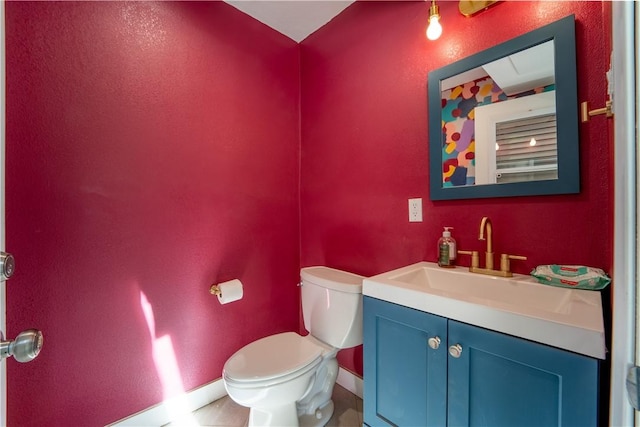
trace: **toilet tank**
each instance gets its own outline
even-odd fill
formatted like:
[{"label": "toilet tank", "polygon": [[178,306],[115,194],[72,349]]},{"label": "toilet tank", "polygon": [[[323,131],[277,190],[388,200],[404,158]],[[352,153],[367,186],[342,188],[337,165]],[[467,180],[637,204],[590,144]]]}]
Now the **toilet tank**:
[{"label": "toilet tank", "polygon": [[349,348],[362,344],[363,334],[362,303],[362,286],[363,276],[323,266],[301,268],[301,294],[304,325],[311,335],[325,343],[337,348]]}]

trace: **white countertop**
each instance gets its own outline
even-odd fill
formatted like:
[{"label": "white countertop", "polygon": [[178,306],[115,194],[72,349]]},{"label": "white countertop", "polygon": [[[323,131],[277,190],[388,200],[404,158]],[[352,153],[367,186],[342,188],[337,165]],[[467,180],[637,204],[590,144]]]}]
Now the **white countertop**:
[{"label": "white countertop", "polygon": [[472,273],[462,267],[444,269],[431,262],[421,262],[364,279],[363,294],[372,297],[418,310],[571,351],[599,359],[606,359],[605,335],[600,292],[574,289],[558,288],[540,284],[530,276],[515,274],[513,278],[502,278]]}]

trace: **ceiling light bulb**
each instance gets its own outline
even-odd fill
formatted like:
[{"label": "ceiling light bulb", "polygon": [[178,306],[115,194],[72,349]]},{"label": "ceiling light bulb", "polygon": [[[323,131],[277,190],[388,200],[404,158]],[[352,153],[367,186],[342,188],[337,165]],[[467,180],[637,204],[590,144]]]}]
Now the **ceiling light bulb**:
[{"label": "ceiling light bulb", "polygon": [[429,19],[429,25],[426,32],[426,35],[429,40],[435,40],[439,38],[442,33],[442,27],[439,21],[439,15],[432,15]]},{"label": "ceiling light bulb", "polygon": [[535,146],[537,143],[536,139],[532,137],[529,143],[530,146]]},{"label": "ceiling light bulb", "polygon": [[429,40],[435,40],[439,38],[442,33],[442,27],[439,22],[440,16],[439,11],[439,7],[436,5],[435,0],[432,0],[432,3],[429,9],[429,25],[426,32],[426,35]]}]

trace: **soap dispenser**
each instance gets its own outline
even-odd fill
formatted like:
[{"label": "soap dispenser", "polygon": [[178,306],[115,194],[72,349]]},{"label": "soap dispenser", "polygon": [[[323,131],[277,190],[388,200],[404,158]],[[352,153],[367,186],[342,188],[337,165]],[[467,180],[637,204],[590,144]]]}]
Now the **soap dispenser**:
[{"label": "soap dispenser", "polygon": [[456,248],[456,243],[455,238],[451,237],[451,233],[452,232],[448,231],[454,227],[444,227],[444,232],[443,230],[442,236],[438,241],[438,265],[441,267],[450,268],[454,267],[456,257],[457,253]]}]

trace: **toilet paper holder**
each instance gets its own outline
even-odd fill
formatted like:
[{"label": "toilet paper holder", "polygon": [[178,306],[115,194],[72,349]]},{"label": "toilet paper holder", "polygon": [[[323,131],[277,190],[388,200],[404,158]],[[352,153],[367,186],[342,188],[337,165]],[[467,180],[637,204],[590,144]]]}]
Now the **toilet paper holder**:
[{"label": "toilet paper holder", "polygon": [[210,293],[217,296],[218,300],[221,304],[227,304],[231,302],[237,301],[243,298],[243,286],[242,282],[238,279],[233,279],[228,281],[211,285],[210,289]]}]

